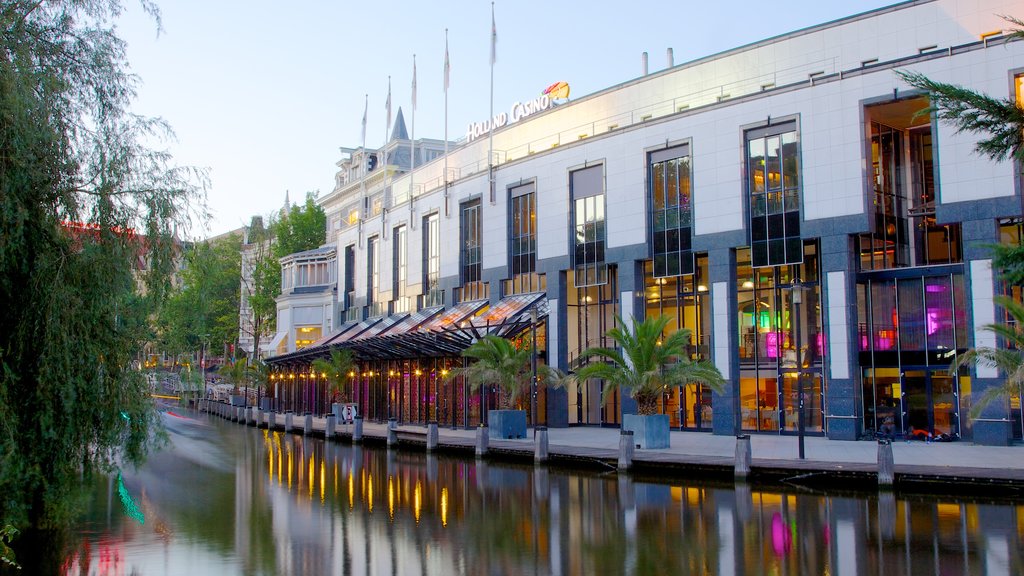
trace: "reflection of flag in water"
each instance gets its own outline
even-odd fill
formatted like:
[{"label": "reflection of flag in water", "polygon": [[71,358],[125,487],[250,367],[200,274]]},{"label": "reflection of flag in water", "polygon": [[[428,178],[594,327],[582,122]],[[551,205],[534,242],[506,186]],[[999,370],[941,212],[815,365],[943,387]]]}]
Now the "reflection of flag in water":
[{"label": "reflection of flag in water", "polygon": [[562,81],[553,84],[546,88],[542,93],[552,99],[569,99],[570,89],[569,83]]}]

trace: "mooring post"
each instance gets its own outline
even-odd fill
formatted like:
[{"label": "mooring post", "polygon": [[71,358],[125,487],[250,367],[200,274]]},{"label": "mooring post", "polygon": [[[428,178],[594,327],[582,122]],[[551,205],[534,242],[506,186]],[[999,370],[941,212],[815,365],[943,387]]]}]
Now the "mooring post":
[{"label": "mooring post", "polygon": [[326,419],[325,428],[325,439],[333,439],[335,435],[336,431],[336,425],[337,419],[334,413],[327,415]]},{"label": "mooring post", "polygon": [[750,439],[750,435],[738,435],[737,440],[735,454],[735,460],[734,475],[736,479],[746,479],[750,473],[751,467],[751,460],[752,456]]},{"label": "mooring post", "polygon": [[891,443],[890,439],[880,439],[878,442],[877,463],[878,467],[878,483],[879,487],[890,488],[894,485],[894,460]]},{"label": "mooring post", "polygon": [[426,443],[426,451],[431,452],[437,449],[439,437],[438,425],[437,421],[433,421],[428,423]]},{"label": "mooring post", "polygon": [[546,426],[539,426],[534,428],[535,434],[535,454],[534,456],[535,464],[539,464],[547,462],[549,455],[549,444],[548,431]]},{"label": "mooring post", "polygon": [[303,435],[307,436],[311,435],[313,430],[312,419],[312,413],[307,411],[304,415]]},{"label": "mooring post", "polygon": [[480,425],[476,431],[476,437],[475,458],[482,458],[487,454],[489,441],[489,434],[487,426]]},{"label": "mooring post", "polygon": [[356,415],[354,419],[352,438],[352,443],[361,443],[363,439],[363,417],[360,415]]},{"label": "mooring post", "polygon": [[630,430],[620,430],[620,436],[619,447],[618,468],[621,472],[631,469],[635,449],[634,440],[634,433]]},{"label": "mooring post", "polygon": [[387,434],[386,439],[387,447],[390,448],[397,446],[398,443],[396,425],[396,420],[393,418],[389,418],[386,431]]}]

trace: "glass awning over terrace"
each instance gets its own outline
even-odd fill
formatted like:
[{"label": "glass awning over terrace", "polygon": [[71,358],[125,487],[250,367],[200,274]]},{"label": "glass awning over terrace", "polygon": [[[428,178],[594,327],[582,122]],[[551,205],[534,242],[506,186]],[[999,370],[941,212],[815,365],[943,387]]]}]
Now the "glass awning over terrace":
[{"label": "glass awning over terrace", "polygon": [[472,343],[489,334],[510,338],[522,333],[531,326],[530,309],[536,308],[538,318],[546,317],[548,310],[545,292],[509,296],[491,307],[487,300],[460,303],[445,311],[441,306],[426,308],[411,314],[404,313],[342,325],[337,332],[302,350],[268,359],[268,364],[277,365],[309,362],[316,358],[329,355],[332,349],[343,348],[351,350],[357,360],[366,361],[458,356]]}]

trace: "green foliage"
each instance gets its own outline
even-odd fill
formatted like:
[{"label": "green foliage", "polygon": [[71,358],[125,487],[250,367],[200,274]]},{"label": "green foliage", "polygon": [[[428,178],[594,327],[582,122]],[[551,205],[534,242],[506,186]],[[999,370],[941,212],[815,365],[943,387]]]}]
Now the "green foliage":
[{"label": "green foliage", "polygon": [[14,551],[7,545],[18,536],[19,531],[11,525],[6,525],[0,529],[0,564],[5,564],[10,567],[16,569],[21,569],[16,560]]},{"label": "green foliage", "polygon": [[273,333],[276,328],[276,298],[280,292],[281,269],[279,261],[274,252],[274,226],[264,227],[261,220],[254,218],[253,223],[249,228],[248,244],[244,246],[244,263],[251,271],[251,277],[243,276],[243,285],[253,317],[249,335],[254,339],[254,355],[259,357],[260,342],[263,335]]},{"label": "green foliage", "polygon": [[161,311],[159,322],[161,329],[161,341],[167,351],[178,354],[194,351],[208,352],[211,346],[219,350],[223,344],[233,342],[237,339],[238,327],[240,260],[239,254],[240,240],[237,236],[231,236],[212,243],[204,242],[195,244],[185,255],[185,268],[181,274],[182,286],[171,294]]},{"label": "green foliage", "polygon": [[1005,347],[976,347],[959,356],[949,370],[950,375],[956,375],[961,367],[975,365],[998,369],[1006,378],[1001,385],[989,388],[980,396],[975,398],[970,413],[970,418],[977,418],[985,407],[998,398],[1008,398],[1021,392],[1021,388],[1024,383],[1024,305],[1006,296],[998,296],[995,300],[998,305],[1003,307],[1014,320],[1013,324],[991,324],[984,326],[982,330],[992,332],[998,339],[1005,343]]},{"label": "green foliage", "polygon": [[140,460],[146,455],[158,424],[144,377],[132,367],[147,336],[148,307],[140,293],[141,286],[159,293],[168,283],[175,247],[172,230],[187,230],[206,180],[203,173],[172,166],[168,153],[147,146],[171,134],[164,123],[130,113],[136,79],[127,73],[123,43],[109,26],[122,8],[116,0],[57,0],[50,2],[7,2],[0,4],[0,282],[0,298],[6,311],[0,317],[0,494],[0,519],[12,525],[61,526],[72,512],[82,473]]},{"label": "green foliage", "polygon": [[290,212],[281,216],[273,225],[275,240],[275,255],[279,258],[295,253],[316,248],[324,244],[326,240],[326,216],[323,208],[316,204],[314,193],[310,192],[306,197],[304,206],[293,205]]},{"label": "green foliage", "polygon": [[526,346],[519,348],[510,340],[493,335],[486,335],[464,350],[461,355],[474,361],[469,366],[451,371],[448,377],[465,376],[472,391],[483,385],[498,385],[501,391],[500,402],[502,409],[520,409],[523,401],[529,391],[532,372],[532,349]]},{"label": "green foliage", "polygon": [[632,329],[628,328],[620,317],[616,317],[616,327],[609,330],[606,335],[617,344],[616,348],[595,347],[583,351],[582,356],[589,359],[587,364],[580,369],[575,377],[580,380],[595,378],[604,380],[604,402],[610,398],[615,389],[622,386],[637,401],[639,415],[649,415],[657,413],[658,400],[667,388],[680,385],[705,384],[720,394],[724,391],[726,383],[717,368],[708,361],[693,361],[687,351],[690,340],[690,330],[683,329],[662,337],[670,319],[664,315],[639,321],[633,318]]},{"label": "green foliage", "polygon": [[326,375],[330,388],[331,394],[341,402],[347,401],[345,393],[345,383],[350,379],[350,374],[355,366],[354,358],[352,352],[347,349],[333,349],[329,358],[317,358],[312,363],[312,369],[316,372]]}]

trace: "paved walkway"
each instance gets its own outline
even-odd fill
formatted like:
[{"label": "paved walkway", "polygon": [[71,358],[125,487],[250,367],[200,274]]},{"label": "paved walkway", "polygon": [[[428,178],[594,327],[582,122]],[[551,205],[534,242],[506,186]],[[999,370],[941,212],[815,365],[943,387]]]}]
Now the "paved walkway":
[{"label": "paved walkway", "polygon": [[[914,479],[923,481],[984,482],[989,481],[1024,489],[1024,446],[997,447],[976,445],[969,442],[930,443],[894,441],[892,447],[897,478]],[[805,460],[798,459],[798,437],[751,434],[752,471],[792,472],[798,474],[810,472],[848,473],[874,476],[877,470],[878,444],[872,441],[836,441],[817,436],[805,437]],[[726,473],[734,466],[736,439],[732,436],[717,436],[709,433],[672,431],[669,448],[656,450],[635,450],[634,462],[642,465],[676,467],[710,467]],[[597,459],[614,467],[618,457],[620,431],[614,428],[572,427],[548,429],[549,453],[556,458],[560,456]],[[439,448],[473,449],[476,430],[439,427]],[[494,451],[515,452],[530,458],[534,451],[533,430],[529,429],[528,438],[519,440],[491,440],[489,446]],[[384,442],[387,434],[386,424],[366,421],[363,434],[368,440]],[[426,427],[421,425],[398,426],[404,437],[413,436],[425,443]],[[323,436],[326,425],[326,418],[313,418],[313,433]],[[336,432],[343,437],[351,437],[353,424],[339,424]],[[286,415],[276,414],[274,428],[284,429]],[[301,434],[304,418],[297,415],[293,417],[293,426]]]}]

